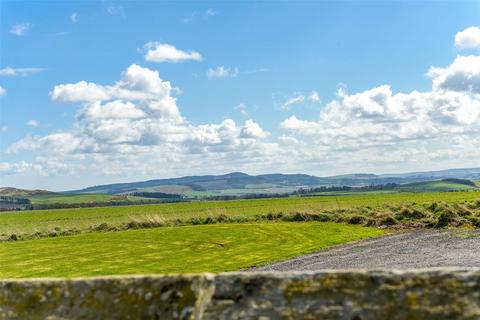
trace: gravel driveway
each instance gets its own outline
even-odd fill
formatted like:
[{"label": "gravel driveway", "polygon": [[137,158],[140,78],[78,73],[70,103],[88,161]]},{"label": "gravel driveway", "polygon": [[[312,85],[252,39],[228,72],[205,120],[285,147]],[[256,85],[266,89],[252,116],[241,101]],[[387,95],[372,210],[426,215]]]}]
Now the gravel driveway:
[{"label": "gravel driveway", "polygon": [[480,267],[480,231],[452,230],[443,230],[439,231],[429,230],[420,230],[411,232],[399,233],[340,246],[261,267],[252,268],[247,271],[313,271],[323,269],[371,269],[384,268],[389,269],[441,267]]}]

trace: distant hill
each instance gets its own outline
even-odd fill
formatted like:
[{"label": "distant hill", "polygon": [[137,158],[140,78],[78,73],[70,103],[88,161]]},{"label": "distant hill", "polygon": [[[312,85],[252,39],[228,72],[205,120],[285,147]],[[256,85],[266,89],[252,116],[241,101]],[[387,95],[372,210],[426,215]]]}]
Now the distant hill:
[{"label": "distant hill", "polygon": [[459,191],[463,191],[480,190],[480,188],[475,185],[475,183],[469,180],[460,179],[452,178],[446,178],[446,179],[431,181],[419,182],[404,184],[398,187],[398,189],[404,192],[442,192]]},{"label": "distant hill", "polygon": [[53,194],[53,192],[46,190],[37,189],[33,190],[15,188],[11,187],[0,187],[0,195],[7,196],[25,196],[42,195]]},{"label": "distant hill", "polygon": [[354,187],[361,186],[389,184],[404,184],[446,179],[459,179],[480,180],[480,168],[469,168],[467,169],[453,169],[440,171],[377,175],[373,174],[353,174],[324,177],[319,177],[303,174],[279,174],[249,175],[241,172],[237,172],[221,175],[189,176],[167,179],[160,179],[136,182],[122,183],[94,186],[68,192],[75,193],[91,193],[118,194],[136,192],[155,192],[189,194],[206,194],[213,191],[221,194],[252,193],[276,193],[289,192],[301,187],[336,186],[350,186]]},{"label": "distant hill", "polygon": [[161,186],[171,186],[177,188],[180,186],[186,187],[193,191],[203,191],[251,188],[255,186],[263,186],[268,185],[268,187],[283,186],[288,186],[292,187],[299,186],[316,185],[320,183],[319,177],[300,174],[272,174],[253,176],[240,172],[228,173],[230,174],[221,175],[189,176],[177,178],[152,180],[140,182],[123,183],[95,186],[79,190],[71,191],[75,193],[101,193],[114,194],[131,192],[136,191],[149,191]]},{"label": "distant hill", "polygon": [[379,177],[388,177],[408,179],[436,180],[450,178],[468,179],[472,180],[476,180],[480,179],[480,168],[465,168],[461,169],[451,169],[436,171],[420,172],[416,172],[397,174],[383,174]]}]

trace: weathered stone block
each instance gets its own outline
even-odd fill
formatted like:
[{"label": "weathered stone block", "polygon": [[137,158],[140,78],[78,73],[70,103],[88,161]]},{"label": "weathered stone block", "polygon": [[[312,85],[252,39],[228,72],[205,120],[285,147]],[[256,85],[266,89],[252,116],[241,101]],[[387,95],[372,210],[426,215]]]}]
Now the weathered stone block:
[{"label": "weathered stone block", "polygon": [[412,271],[326,271],[314,273],[229,273],[216,275],[208,274],[171,276],[112,277],[70,280],[54,279],[20,280],[0,280],[0,319],[241,319],[424,319],[480,319],[480,269],[436,269]]}]

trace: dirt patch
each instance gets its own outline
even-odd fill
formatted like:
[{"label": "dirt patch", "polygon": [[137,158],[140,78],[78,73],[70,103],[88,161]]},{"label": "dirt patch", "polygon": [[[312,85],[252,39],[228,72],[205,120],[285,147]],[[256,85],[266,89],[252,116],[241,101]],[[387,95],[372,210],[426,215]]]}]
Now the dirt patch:
[{"label": "dirt patch", "polygon": [[417,231],[401,233],[362,241],[353,244],[345,245],[288,260],[250,269],[247,271],[312,271],[324,269],[378,269],[382,268],[395,269],[441,267],[480,267],[480,230],[419,230]]}]

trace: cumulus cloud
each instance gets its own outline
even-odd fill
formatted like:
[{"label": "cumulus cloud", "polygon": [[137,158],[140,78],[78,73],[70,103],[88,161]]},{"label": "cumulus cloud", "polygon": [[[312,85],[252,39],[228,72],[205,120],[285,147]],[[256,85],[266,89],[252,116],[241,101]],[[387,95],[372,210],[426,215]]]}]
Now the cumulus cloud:
[{"label": "cumulus cloud", "polygon": [[13,68],[8,66],[0,70],[0,76],[16,76],[20,75],[25,76],[29,74],[41,72],[45,70],[44,68]]},{"label": "cumulus cloud", "polygon": [[458,56],[450,66],[443,68],[431,68],[428,73],[428,74],[432,79],[434,90],[448,90],[462,92],[470,92],[480,94],[480,56],[469,55],[471,56]]},{"label": "cumulus cloud", "polygon": [[349,94],[343,89],[338,94],[338,99],[330,102],[321,110],[318,121],[304,120],[292,116],[281,123],[281,127],[295,136],[311,137],[315,144],[336,149],[357,150],[374,146],[399,145],[408,141],[436,141],[440,147],[444,138],[460,135],[473,136],[480,134],[480,76],[480,56],[460,56],[450,65],[444,68],[431,68],[428,74],[432,79],[432,91],[423,92],[415,91],[408,93],[393,93],[390,86],[384,85],[358,93]]},{"label": "cumulus cloud", "polygon": [[159,72],[134,64],[122,73],[122,79],[117,82],[113,85],[100,85],[95,83],[83,81],[71,84],[63,84],[55,86],[50,93],[52,100],[59,102],[91,102],[117,99],[138,100],[155,99],[153,100],[170,99],[168,96],[172,89],[169,81],[162,81],[159,76]]},{"label": "cumulus cloud", "polygon": [[10,33],[15,35],[18,36],[22,36],[26,35],[29,30],[30,28],[31,30],[32,24],[30,23],[19,23],[21,24],[17,24],[11,27],[10,32]]},{"label": "cumulus cloud", "polygon": [[215,68],[209,68],[206,73],[207,77],[211,79],[214,78],[218,78],[235,77],[237,76],[239,72],[238,68],[230,68],[222,66],[219,66]]},{"label": "cumulus cloud", "polygon": [[190,60],[197,61],[203,60],[201,54],[196,51],[191,50],[187,51],[180,50],[173,46],[168,44],[156,42],[148,42],[144,47],[146,53],[144,57],[146,61],[162,63],[165,62],[178,62]]},{"label": "cumulus cloud", "polygon": [[[273,171],[294,172],[300,171],[321,174],[345,172],[424,170],[441,167],[476,166],[480,157],[480,119],[479,56],[458,56],[447,66],[429,68],[428,75],[433,83],[431,89],[425,91],[395,92],[389,84],[351,93],[342,87],[334,100],[325,103],[314,120],[296,113],[281,121],[279,135],[272,135],[256,121],[249,119],[240,123],[228,118],[218,123],[194,124],[182,115],[174,95],[175,91],[169,82],[161,78],[159,72],[134,64],[127,68],[116,83],[107,84],[85,81],[57,85],[50,92],[51,99],[56,102],[74,102],[78,105],[75,119],[71,129],[42,136],[29,135],[9,146],[7,152],[12,153],[30,152],[35,155],[33,164],[2,163],[5,173],[29,170],[43,174],[83,174],[94,171],[100,175],[117,175],[125,179],[127,173],[134,174],[133,178],[159,176],[169,176],[238,170],[254,172],[269,172]],[[296,93],[282,100],[286,108],[299,104],[320,104],[321,98],[317,91]],[[240,105],[237,109],[246,114],[246,106]]]},{"label": "cumulus cloud", "polygon": [[455,46],[460,49],[471,49],[480,48],[480,28],[476,26],[471,26],[473,27],[469,27],[464,30],[457,33],[455,37]]},{"label": "cumulus cloud", "polygon": [[194,125],[182,116],[172,95],[173,90],[169,82],[161,79],[158,72],[133,64],[122,73],[121,79],[112,85],[105,85],[92,82],[81,81],[73,84],[62,84],[55,86],[50,95],[52,100],[58,102],[76,102],[82,104],[77,112],[72,130],[41,136],[27,136],[8,147],[8,153],[19,153],[25,151],[36,152],[46,159],[54,158],[60,163],[68,159],[74,164],[85,165],[86,159],[90,159],[92,163],[105,162],[105,168],[98,168],[105,173],[111,172],[113,163],[122,158],[123,166],[131,168],[138,166],[139,158],[157,155],[164,161],[179,163],[195,158],[200,163],[205,163],[213,158],[235,157],[235,162],[239,159],[266,152],[270,145],[264,140],[269,134],[251,119],[240,125],[231,119],[226,119],[218,124],[210,124]]},{"label": "cumulus cloud", "polygon": [[264,138],[268,136],[268,133],[261,128],[260,125],[252,120],[247,120],[241,130],[241,136],[245,138]]},{"label": "cumulus cloud", "polygon": [[0,87],[0,97],[6,94],[6,89],[4,89],[1,85]]}]

